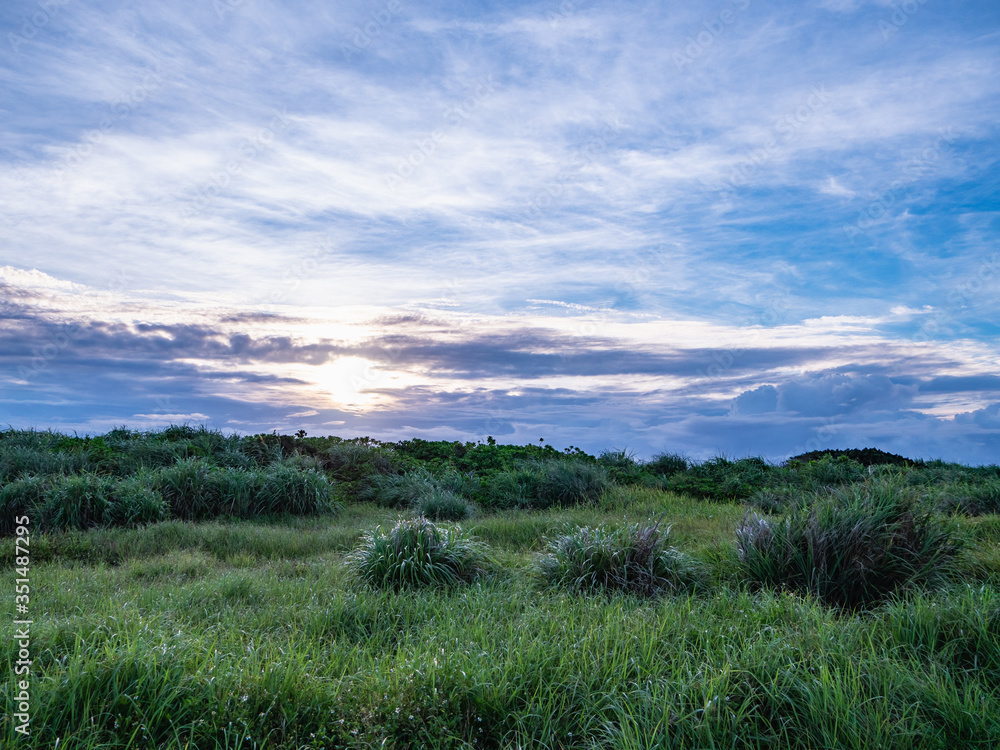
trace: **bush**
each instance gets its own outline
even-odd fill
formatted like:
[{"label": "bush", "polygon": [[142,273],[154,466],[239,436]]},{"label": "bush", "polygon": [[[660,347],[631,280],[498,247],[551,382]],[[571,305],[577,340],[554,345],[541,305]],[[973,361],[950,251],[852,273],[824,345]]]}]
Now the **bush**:
[{"label": "bush", "polygon": [[794,508],[781,519],[769,520],[753,513],[746,515],[736,534],[740,568],[748,579],[758,584],[812,594],[827,603],[851,609],[877,602],[901,590],[947,572],[961,546],[954,526],[919,506],[914,497],[901,492],[897,481],[878,481],[830,492],[809,505]]},{"label": "bush", "polygon": [[6,484],[0,487],[0,536],[12,535],[16,529],[15,518],[24,515],[28,515],[32,524],[40,523],[39,509],[42,505],[49,485],[47,480],[41,477],[26,477]]},{"label": "bush", "polygon": [[221,501],[219,484],[215,479],[216,470],[200,459],[195,458],[180,461],[173,465],[161,469],[150,476],[152,485],[162,496],[174,517],[184,520],[197,520],[212,517],[220,514]]},{"label": "bush", "polygon": [[699,464],[692,465],[685,471],[674,474],[667,483],[667,489],[697,497],[723,500],[748,498],[758,490],[766,486],[770,479],[772,468],[763,458],[751,457],[733,461],[720,456]]},{"label": "bush", "polygon": [[427,472],[422,470],[403,474],[375,475],[370,477],[363,488],[358,494],[359,498],[388,508],[403,509],[416,506],[422,498],[441,489],[437,481]]},{"label": "bush", "polygon": [[337,507],[333,500],[333,486],[323,473],[278,463],[262,469],[224,469],[210,466],[199,459],[190,459],[160,470],[152,475],[151,483],[164,499],[175,517],[185,520],[195,520],[227,515],[243,518],[254,518],[285,513],[296,515],[309,515],[333,511]]},{"label": "bush", "polygon": [[539,560],[538,571],[547,584],[565,586],[575,591],[616,590],[647,596],[691,588],[699,579],[699,569],[688,557],[667,545],[669,529],[656,524],[637,524],[623,528],[613,529],[584,527],[548,542],[547,551]]},{"label": "bush", "polygon": [[159,522],[169,518],[169,508],[160,494],[155,491],[144,477],[135,477],[110,483],[112,502],[105,509],[104,524],[116,526],[136,526]]},{"label": "bush", "polygon": [[819,450],[797,455],[786,460],[785,465],[790,466],[796,463],[804,463],[819,460],[824,458],[835,459],[843,456],[859,463],[866,467],[876,465],[890,465],[902,467],[907,467],[922,463],[896,454],[889,453],[876,448],[866,448],[864,449],[853,449]]},{"label": "bush", "polygon": [[347,557],[348,568],[356,579],[375,588],[398,588],[433,585],[450,585],[474,580],[485,572],[485,547],[464,537],[459,527],[450,529],[437,526],[424,517],[413,519],[402,519],[386,532],[380,526],[363,535],[358,547]]},{"label": "bush", "polygon": [[607,469],[608,475],[613,481],[625,484],[633,484],[639,482],[643,471],[643,465],[635,459],[635,453],[624,449],[613,449],[602,452],[598,458],[598,463]]},{"label": "bush", "polygon": [[657,455],[650,461],[645,464],[645,469],[650,473],[666,477],[670,477],[678,473],[685,471],[689,468],[689,461],[684,457],[675,453],[666,452]]},{"label": "bush", "polygon": [[989,480],[979,484],[961,485],[950,487],[943,492],[938,508],[946,512],[976,516],[1000,513],[1000,480]]},{"label": "bush", "polygon": [[537,487],[537,493],[532,508],[547,508],[555,505],[563,507],[596,501],[612,485],[607,471],[604,467],[580,460],[569,459],[548,461],[542,464],[540,481]]},{"label": "bush", "polygon": [[106,524],[106,515],[113,501],[112,487],[114,483],[113,479],[90,474],[82,474],[64,478],[54,483],[47,492],[41,510],[40,526],[54,530],[84,529]]},{"label": "bush", "polygon": [[423,496],[415,503],[414,508],[423,516],[433,521],[459,521],[468,518],[472,513],[472,508],[466,499],[446,489],[436,489]]}]

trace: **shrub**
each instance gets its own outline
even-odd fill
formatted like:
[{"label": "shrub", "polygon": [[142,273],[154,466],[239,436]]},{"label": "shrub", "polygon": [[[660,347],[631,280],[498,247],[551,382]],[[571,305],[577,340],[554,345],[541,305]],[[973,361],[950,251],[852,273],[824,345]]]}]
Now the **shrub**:
[{"label": "shrub", "polygon": [[568,459],[547,461],[541,465],[541,475],[536,497],[531,507],[546,508],[554,505],[563,507],[596,501],[612,485],[607,471],[604,467],[580,460]]},{"label": "shrub", "polygon": [[459,521],[468,518],[472,512],[472,508],[466,499],[446,489],[436,489],[424,495],[415,503],[414,508],[423,516],[433,521]]},{"label": "shrub", "polygon": [[183,520],[196,520],[219,515],[221,502],[219,484],[215,479],[215,470],[200,459],[195,458],[180,461],[173,465],[161,469],[153,474],[151,480],[154,489],[159,492],[168,505],[173,516]]},{"label": "shrub", "polygon": [[146,478],[139,476],[110,483],[112,501],[105,509],[104,523],[108,525],[123,526],[136,526],[159,522],[169,518],[169,508],[159,493],[154,490]]},{"label": "shrub", "polygon": [[315,470],[304,470],[281,464],[275,464],[262,473],[263,484],[262,491],[263,501],[252,511],[251,515],[268,515],[282,513],[297,515],[309,515],[332,512],[337,508],[333,500],[333,485],[325,475]]},{"label": "shrub", "polygon": [[43,503],[45,495],[49,485],[47,480],[41,477],[26,477],[6,484],[0,487],[0,536],[13,534],[17,526],[14,522],[17,516],[28,515],[33,525],[41,521],[39,510]]},{"label": "shrub", "polygon": [[359,581],[376,588],[398,588],[431,585],[450,585],[473,580],[485,572],[486,553],[483,546],[462,536],[461,528],[442,528],[423,517],[399,520],[390,530],[383,530],[380,526],[363,535],[359,545],[348,557],[347,563],[350,571]]},{"label": "shrub", "polygon": [[645,464],[645,468],[648,472],[666,477],[685,471],[689,468],[689,463],[686,458],[676,453],[665,452],[657,455],[650,461]]},{"label": "shrub", "polygon": [[907,467],[922,463],[896,454],[889,453],[875,448],[866,448],[864,449],[851,449],[819,450],[797,455],[786,460],[785,464],[789,465],[820,460],[825,457],[833,459],[843,456],[858,462],[864,466],[881,465],[890,465],[902,467]]},{"label": "shrub", "polygon": [[63,478],[52,485],[46,493],[44,503],[41,509],[41,525],[48,529],[64,530],[69,529],[84,529],[105,524],[108,508],[113,502],[112,488],[114,483],[113,479],[90,474],[82,474]]},{"label": "shrub", "polygon": [[749,580],[761,585],[785,588],[814,595],[825,602],[850,609],[877,602],[907,587],[946,573],[961,546],[954,526],[919,506],[912,496],[900,491],[898,482],[880,480],[833,491],[810,504],[794,508],[781,519],[770,520],[751,513],[746,516],[736,534],[740,568]]},{"label": "shrub", "polygon": [[598,458],[598,463],[606,469],[610,478],[615,482],[626,483],[635,483],[639,481],[643,470],[643,465],[635,459],[635,453],[626,449],[613,449],[602,452]]},{"label": "shrub", "polygon": [[667,545],[669,528],[655,524],[640,524],[614,529],[584,527],[548,542],[547,551],[539,560],[538,571],[547,584],[565,586],[575,591],[616,590],[647,596],[690,588],[699,580],[699,569],[688,557]]},{"label": "shrub", "polygon": [[403,474],[377,475],[371,476],[358,494],[360,499],[375,503],[383,507],[401,509],[413,507],[424,497],[440,489],[438,482],[426,471],[421,470]]},{"label": "shrub", "polygon": [[692,465],[685,471],[674,474],[668,482],[667,488],[677,492],[688,494],[697,497],[716,499],[745,499],[768,484],[772,468],[763,458],[751,457],[733,461],[720,456],[699,464]]},{"label": "shrub", "polygon": [[497,509],[529,508],[533,506],[538,495],[539,487],[541,483],[541,473],[536,466],[529,465],[516,469],[498,472],[485,482],[478,496],[483,505]]},{"label": "shrub", "polygon": [[950,487],[943,492],[938,507],[945,512],[958,513],[975,516],[1000,513],[1000,480],[989,480],[979,484],[961,485]]}]

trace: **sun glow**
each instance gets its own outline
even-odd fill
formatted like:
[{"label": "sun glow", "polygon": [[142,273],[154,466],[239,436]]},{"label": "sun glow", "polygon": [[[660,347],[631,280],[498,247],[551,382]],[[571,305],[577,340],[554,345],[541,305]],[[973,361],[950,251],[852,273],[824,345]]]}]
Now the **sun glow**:
[{"label": "sun glow", "polygon": [[311,374],[319,389],[337,403],[344,406],[362,407],[371,406],[378,402],[380,394],[368,392],[371,389],[377,389],[387,384],[389,379],[386,373],[376,369],[373,362],[359,357],[343,357],[333,362],[316,368]]}]

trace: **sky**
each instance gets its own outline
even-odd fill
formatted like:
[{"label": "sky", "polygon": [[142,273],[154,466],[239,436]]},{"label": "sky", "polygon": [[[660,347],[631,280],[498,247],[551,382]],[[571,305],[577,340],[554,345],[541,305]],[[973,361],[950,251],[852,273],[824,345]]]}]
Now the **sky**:
[{"label": "sky", "polygon": [[123,425],[142,430],[183,423],[248,434],[267,432],[499,442],[633,451],[639,458],[672,451],[697,459],[758,455],[775,460],[810,450],[870,446],[917,458],[1000,464],[1000,8],[996,0],[627,2],[576,0],[495,3],[394,0],[363,2],[6,0],[0,17],[0,425],[95,434]]}]

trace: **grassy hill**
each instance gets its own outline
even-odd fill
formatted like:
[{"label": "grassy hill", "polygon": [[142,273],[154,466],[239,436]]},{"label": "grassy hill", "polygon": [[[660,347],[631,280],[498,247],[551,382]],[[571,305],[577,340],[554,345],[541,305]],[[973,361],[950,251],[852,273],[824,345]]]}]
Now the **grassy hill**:
[{"label": "grassy hill", "polygon": [[[0,631],[0,651],[11,678],[1,689],[0,735],[4,747],[307,748],[654,748],[914,748],[997,747],[1000,736],[1000,468],[914,461],[869,449],[796,457],[776,466],[756,457],[692,462],[670,453],[642,463],[622,450],[591,456],[575,448],[461,443],[256,435],[240,437],[180,425],[149,434],[120,429],[93,438],[32,431],[0,431],[0,559],[10,587]],[[21,656],[16,619],[31,619],[27,737],[14,677]],[[23,613],[15,609],[15,585],[26,586]]]}]

